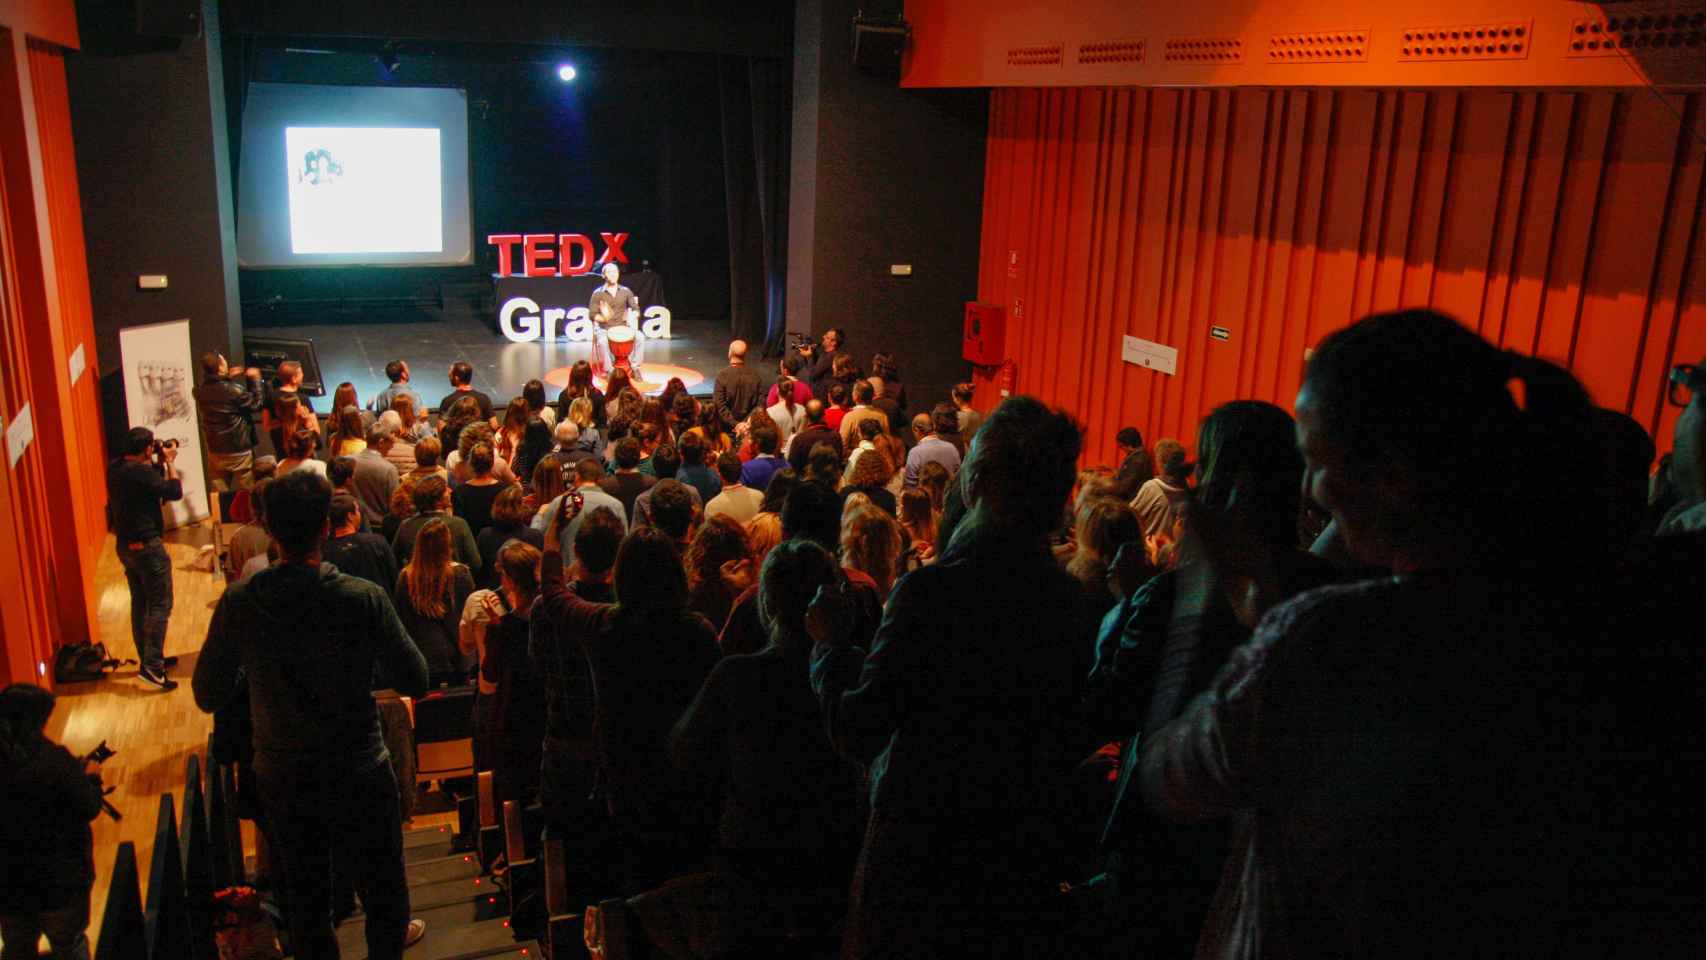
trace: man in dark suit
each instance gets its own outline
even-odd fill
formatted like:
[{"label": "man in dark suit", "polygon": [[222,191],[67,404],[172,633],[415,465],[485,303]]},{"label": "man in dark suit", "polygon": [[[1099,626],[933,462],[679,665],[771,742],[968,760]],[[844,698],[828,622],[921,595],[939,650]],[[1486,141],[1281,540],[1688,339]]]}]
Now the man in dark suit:
[{"label": "man in dark suit", "polygon": [[820,443],[829,445],[834,449],[838,460],[844,459],[844,449],[839,433],[825,423],[826,409],[822,399],[813,399],[805,403],[806,425],[793,439],[788,457],[789,463],[796,473],[803,476],[811,451]]},{"label": "man in dark suit", "polygon": [[758,406],[763,397],[763,385],[760,376],[746,365],[747,343],[737,339],[730,343],[728,352],[729,366],[718,373],[714,382],[713,405],[725,428],[731,431]]}]

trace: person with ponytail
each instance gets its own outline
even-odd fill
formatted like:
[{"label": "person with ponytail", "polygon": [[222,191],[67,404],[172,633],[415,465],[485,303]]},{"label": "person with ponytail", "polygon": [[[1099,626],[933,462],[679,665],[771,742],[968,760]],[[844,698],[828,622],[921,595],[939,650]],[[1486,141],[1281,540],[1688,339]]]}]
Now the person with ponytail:
[{"label": "person with ponytail", "polygon": [[[1272,608],[1199,698],[1174,719],[1144,734],[1133,779],[1155,814],[1188,822],[1233,818],[1229,861],[1195,950],[1198,957],[1329,956],[1699,956],[1698,876],[1677,890],[1643,876],[1644,867],[1699,830],[1655,831],[1648,822],[1678,824],[1661,789],[1665,768],[1699,768],[1697,738],[1688,750],[1655,750],[1682,718],[1669,708],[1618,709],[1651,698],[1625,690],[1625,678],[1656,652],[1640,653],[1642,606],[1616,581],[1603,546],[1598,472],[1579,465],[1595,442],[1587,395],[1574,379],[1551,363],[1500,350],[1443,314],[1409,311],[1372,316],[1326,338],[1314,351],[1297,398],[1297,442],[1305,461],[1304,493],[1330,512],[1344,547],[1359,564],[1386,572],[1376,579],[1312,590]],[[1274,553],[1236,517],[1236,504],[1204,505],[1200,497],[1189,526],[1219,578],[1246,583],[1241,606],[1255,614],[1280,598]]]},{"label": "person with ponytail", "polygon": [[39,938],[45,933],[55,958],[87,960],[90,954],[86,936],[94,871],[90,822],[101,813],[103,798],[98,764],[78,757],[46,737],[45,728],[54,707],[54,694],[33,684],[15,683],[0,689],[0,796],[5,797],[6,815],[0,819],[0,933],[6,957],[35,957]]},{"label": "person with ponytail", "polygon": [[497,803],[513,799],[524,806],[535,798],[539,788],[542,740],[545,732],[545,691],[539,671],[535,669],[527,651],[534,604],[541,592],[540,551],[530,543],[511,539],[497,553],[498,587],[471,593],[462,605],[459,641],[461,652],[476,659],[478,680],[474,738],[479,769],[492,769]]}]

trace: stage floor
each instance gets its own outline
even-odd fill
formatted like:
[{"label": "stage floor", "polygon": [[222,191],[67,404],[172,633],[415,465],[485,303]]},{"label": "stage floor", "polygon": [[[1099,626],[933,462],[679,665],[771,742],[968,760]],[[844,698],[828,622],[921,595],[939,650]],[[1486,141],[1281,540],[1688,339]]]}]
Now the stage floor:
[{"label": "stage floor", "polygon": [[[453,362],[466,361],[474,366],[474,386],[500,402],[519,394],[528,379],[546,380],[548,397],[554,400],[565,382],[569,366],[591,356],[592,343],[513,343],[491,328],[488,322],[470,311],[447,310],[436,318],[412,322],[354,323],[254,326],[248,331],[256,336],[300,338],[313,340],[328,394],[314,401],[317,412],[328,412],[331,391],[344,380],[353,383],[363,404],[389,384],[383,369],[391,359],[403,359],[410,365],[412,382],[431,406],[450,391],[447,372]],[[726,364],[727,334],[687,323],[673,323],[672,339],[647,341],[644,371],[654,393],[662,389],[669,376],[681,376],[693,394],[709,396],[715,375]]]}]

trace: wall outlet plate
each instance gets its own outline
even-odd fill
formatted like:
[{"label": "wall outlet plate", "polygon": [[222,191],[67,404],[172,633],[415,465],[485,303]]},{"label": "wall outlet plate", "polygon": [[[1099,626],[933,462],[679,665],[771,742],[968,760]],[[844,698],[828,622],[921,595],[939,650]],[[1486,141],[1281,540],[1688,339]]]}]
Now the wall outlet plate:
[{"label": "wall outlet plate", "polygon": [[137,282],[138,289],[145,290],[163,290],[168,288],[168,277],[164,275],[139,275]]}]

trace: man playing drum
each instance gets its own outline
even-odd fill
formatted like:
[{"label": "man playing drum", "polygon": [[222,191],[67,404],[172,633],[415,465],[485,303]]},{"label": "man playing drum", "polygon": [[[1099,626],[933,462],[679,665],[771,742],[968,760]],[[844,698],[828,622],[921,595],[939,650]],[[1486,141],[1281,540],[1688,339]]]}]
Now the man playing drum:
[{"label": "man playing drum", "polygon": [[618,282],[620,273],[616,262],[608,262],[601,268],[605,283],[593,292],[588,305],[594,325],[594,348],[591,362],[595,372],[607,375],[612,368],[614,360],[609,343],[609,329],[620,326],[631,330],[633,335],[633,348],[629,355],[630,364],[637,369],[643,361],[644,339],[638,328],[639,302],[632,290]]}]

